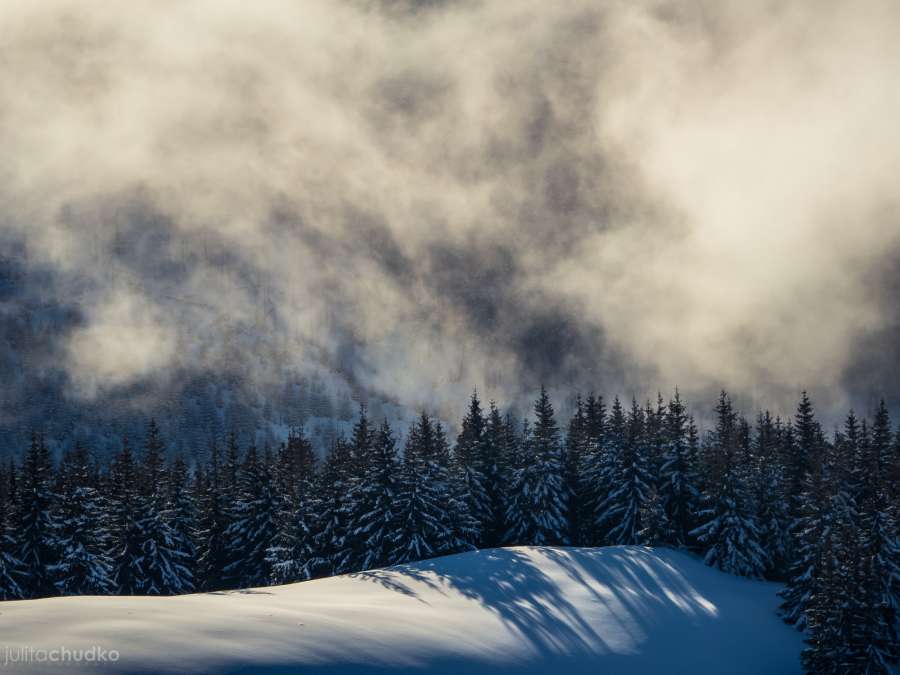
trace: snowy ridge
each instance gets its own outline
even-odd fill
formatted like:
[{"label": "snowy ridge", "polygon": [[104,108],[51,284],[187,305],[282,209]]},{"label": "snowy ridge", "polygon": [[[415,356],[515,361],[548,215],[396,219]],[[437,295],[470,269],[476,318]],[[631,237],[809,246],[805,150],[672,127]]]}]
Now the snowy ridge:
[{"label": "snowy ridge", "polygon": [[[625,546],[594,549],[529,547],[481,550],[392,568],[276,587],[171,597],[69,597],[0,603],[0,648],[85,649],[94,645],[119,651],[119,660],[102,664],[66,663],[66,672],[343,673],[407,672],[472,673],[556,673],[736,675],[800,673],[801,635],[776,616],[778,584],[742,579],[709,568],[694,556],[675,550]],[[0,650],[0,671],[46,673],[49,664],[5,664]]]}]

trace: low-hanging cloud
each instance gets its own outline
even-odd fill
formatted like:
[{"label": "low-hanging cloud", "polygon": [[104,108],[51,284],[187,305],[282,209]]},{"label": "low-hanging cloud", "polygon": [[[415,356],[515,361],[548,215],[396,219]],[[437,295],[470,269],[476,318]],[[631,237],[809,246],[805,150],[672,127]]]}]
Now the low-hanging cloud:
[{"label": "low-hanging cloud", "polygon": [[79,322],[57,349],[74,395],[88,398],[174,369],[224,370],[241,361],[251,377],[272,382],[283,369],[326,362],[363,387],[411,405],[454,406],[473,385],[500,399],[513,399],[540,383],[643,394],[675,385],[700,394],[722,385],[786,408],[802,386],[836,406],[860,396],[869,372],[895,371],[897,354],[860,358],[861,346],[890,342],[898,323],[895,297],[883,282],[900,250],[896,176],[900,175],[900,7],[892,0],[771,2],[638,1],[372,3],[328,0],[208,0],[119,3],[9,0],[0,7],[0,209],[5,241],[24,240],[28,263],[54,270],[53,294],[79,309]]}]

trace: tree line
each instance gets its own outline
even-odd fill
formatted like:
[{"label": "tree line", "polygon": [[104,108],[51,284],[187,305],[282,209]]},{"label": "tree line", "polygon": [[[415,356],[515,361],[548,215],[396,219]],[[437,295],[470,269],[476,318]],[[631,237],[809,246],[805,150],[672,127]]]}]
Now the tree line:
[{"label": "tree line", "polygon": [[364,570],[480,548],[510,545],[662,545],[696,552],[711,566],[736,575],[785,582],[780,610],[784,620],[807,633],[802,665],[808,673],[887,673],[900,654],[897,635],[900,588],[900,442],[883,401],[870,421],[849,413],[842,427],[826,435],[805,393],[792,420],[761,412],[752,423],[737,411],[725,391],[718,399],[712,428],[701,435],[680,396],[643,403],[579,396],[565,431],[561,430],[548,394],[542,389],[531,418],[518,423],[492,403],[485,409],[474,393],[452,444],[442,423],[422,412],[401,445],[387,421],[373,422],[362,406],[350,437],[336,440],[321,462],[300,428],[276,449],[239,446],[235,433],[210,445],[206,460],[190,466],[181,458],[169,458],[157,424],[151,421],[139,452],[124,438],[111,462],[100,462],[78,441],[56,463],[41,434],[35,433],[21,464],[0,468],[0,600],[88,594],[163,595],[279,584]]}]

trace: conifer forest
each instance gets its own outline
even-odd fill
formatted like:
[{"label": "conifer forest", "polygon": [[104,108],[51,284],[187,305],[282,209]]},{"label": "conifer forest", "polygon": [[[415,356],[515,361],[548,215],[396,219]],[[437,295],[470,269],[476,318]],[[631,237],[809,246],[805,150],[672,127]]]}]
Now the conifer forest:
[{"label": "conifer forest", "polygon": [[782,581],[780,617],[808,635],[801,659],[808,672],[887,672],[898,657],[897,621],[900,604],[900,488],[900,440],[883,401],[870,420],[849,412],[843,425],[829,435],[818,422],[811,400],[804,394],[793,417],[780,419],[765,411],[748,421],[723,391],[714,410],[714,426],[701,433],[677,391],[672,398],[643,402],[579,395],[571,420],[557,420],[548,392],[542,389],[529,418],[515,422],[492,402],[485,406],[473,392],[456,439],[449,439],[443,423],[423,412],[404,439],[397,438],[387,421],[372,420],[361,406],[350,437],[337,439],[321,462],[300,427],[278,448],[242,445],[234,433],[210,441],[205,461],[189,467],[181,457],[170,457],[156,422],[150,419],[142,440],[122,438],[120,451],[108,462],[98,462],[89,448],[77,442],[55,463],[40,433],[36,431],[20,465],[11,461],[2,474],[0,592],[5,600],[63,595],[164,595],[266,586],[363,571],[476,549],[503,546],[589,546],[637,545],[685,549],[701,555],[706,564],[733,575]]}]

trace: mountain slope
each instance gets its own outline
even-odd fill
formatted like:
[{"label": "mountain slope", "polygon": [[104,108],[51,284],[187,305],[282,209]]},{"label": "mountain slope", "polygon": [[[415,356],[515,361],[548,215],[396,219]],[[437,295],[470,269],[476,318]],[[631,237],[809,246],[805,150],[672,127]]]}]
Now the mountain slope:
[{"label": "mountain slope", "polygon": [[[596,549],[523,547],[479,551],[360,574],[277,587],[166,598],[61,598],[0,604],[0,645],[79,649],[95,645],[120,652],[117,662],[103,664],[103,672],[375,673],[428,671],[447,673],[592,673],[776,674],[799,673],[800,635],[776,618],[778,585],[730,577],[681,552],[630,547]],[[9,664],[7,672],[45,672],[48,664]],[[85,673],[98,667],[82,663]]]}]

